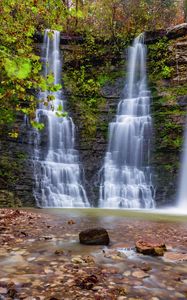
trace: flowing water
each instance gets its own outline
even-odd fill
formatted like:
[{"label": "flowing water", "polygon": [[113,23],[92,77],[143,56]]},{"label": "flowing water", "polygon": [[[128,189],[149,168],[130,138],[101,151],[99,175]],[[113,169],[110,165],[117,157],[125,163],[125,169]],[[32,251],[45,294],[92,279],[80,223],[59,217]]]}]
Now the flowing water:
[{"label": "flowing water", "polygon": [[179,185],[178,198],[178,209],[186,213],[187,211],[187,129],[186,127],[185,131],[183,151],[181,168],[180,175]]},{"label": "flowing water", "polygon": [[[62,90],[55,91],[51,92],[47,90],[39,93],[39,106],[36,112],[36,120],[39,122],[45,121],[46,127],[44,131],[36,133],[35,144],[35,155],[34,159],[36,184],[35,193],[37,204],[43,207],[82,207],[89,206],[85,191],[81,183],[83,174],[79,163],[78,152],[74,149],[75,131],[75,127],[71,117],[57,117],[57,114],[64,105],[64,98]],[[60,53],[60,32],[47,30],[46,29],[42,49],[43,74],[44,78],[48,78],[53,73],[53,83],[56,85],[61,83],[61,73],[62,65]],[[48,102],[46,101],[51,95],[54,99]],[[43,148],[42,144],[46,144],[47,140],[47,147]]]},{"label": "flowing water", "polygon": [[153,197],[154,191],[151,179],[151,173],[149,165],[150,140],[152,133],[152,119],[150,115],[150,92],[147,87],[146,68],[146,48],[143,42],[143,34],[134,40],[133,46],[129,48],[128,69],[128,76],[127,83],[124,90],[125,98],[121,100],[118,106],[116,120],[109,125],[109,143],[104,163],[102,180],[100,188],[100,207],[106,207],[141,208],[154,208],[154,202]]}]

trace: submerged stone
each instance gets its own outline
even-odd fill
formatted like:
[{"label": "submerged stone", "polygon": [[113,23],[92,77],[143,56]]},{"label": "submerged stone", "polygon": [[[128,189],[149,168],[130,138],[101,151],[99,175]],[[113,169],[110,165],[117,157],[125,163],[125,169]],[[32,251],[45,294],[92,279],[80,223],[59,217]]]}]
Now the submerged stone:
[{"label": "submerged stone", "polygon": [[110,241],[108,233],[104,228],[91,228],[93,229],[88,229],[81,232],[80,231],[79,238],[81,244],[90,245],[108,245]]},{"label": "submerged stone", "polygon": [[145,255],[159,256],[163,256],[165,251],[167,250],[166,247],[167,246],[163,243],[156,241],[154,241],[140,240],[136,242],[136,250],[137,252],[142,254]]},{"label": "submerged stone", "polygon": [[134,275],[134,277],[142,279],[150,276],[150,275],[143,271],[139,269],[139,270],[134,271],[132,274],[133,277]]},{"label": "submerged stone", "polygon": [[165,253],[164,256],[165,259],[171,261],[187,261],[187,253],[182,253],[168,252],[169,253]]}]

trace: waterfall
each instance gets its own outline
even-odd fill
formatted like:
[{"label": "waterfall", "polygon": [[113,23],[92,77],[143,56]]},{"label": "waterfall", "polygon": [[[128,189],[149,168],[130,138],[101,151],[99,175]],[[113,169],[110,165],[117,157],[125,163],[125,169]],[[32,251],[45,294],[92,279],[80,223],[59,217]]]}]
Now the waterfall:
[{"label": "waterfall", "polygon": [[182,160],[181,168],[180,172],[179,185],[178,198],[178,202],[177,204],[178,208],[184,210],[184,209],[187,210],[187,128],[186,126],[185,132],[183,149]]},{"label": "waterfall", "polygon": [[[71,117],[58,117],[57,115],[59,107],[64,107],[64,102],[65,102],[62,90],[51,92],[47,90],[38,94],[39,104],[36,113],[36,120],[39,122],[44,122],[46,124],[46,128],[42,132],[36,131],[34,157],[35,175],[36,187],[34,192],[37,204],[43,207],[85,207],[89,206],[85,191],[81,183],[82,171],[79,163],[78,152],[74,149],[75,131],[75,127]],[[53,74],[53,80],[55,85],[61,83],[61,73],[62,65],[60,51],[60,32],[57,31],[45,30],[44,40],[42,48],[43,76],[46,78]],[[48,102],[46,101],[52,96],[53,100]],[[47,145],[44,149],[43,145],[47,143]]]},{"label": "waterfall", "polygon": [[135,39],[132,47],[129,47],[128,68],[128,75],[127,82],[124,89],[125,98],[120,101],[118,105],[117,113],[115,122],[110,123],[109,128],[109,138],[108,149],[106,154],[102,174],[103,172],[100,188],[100,207],[145,208],[154,208],[154,202],[153,197],[154,191],[151,180],[151,173],[149,165],[150,141],[152,133],[152,119],[150,115],[150,92],[147,87],[146,68],[146,48],[143,42],[143,34]]}]

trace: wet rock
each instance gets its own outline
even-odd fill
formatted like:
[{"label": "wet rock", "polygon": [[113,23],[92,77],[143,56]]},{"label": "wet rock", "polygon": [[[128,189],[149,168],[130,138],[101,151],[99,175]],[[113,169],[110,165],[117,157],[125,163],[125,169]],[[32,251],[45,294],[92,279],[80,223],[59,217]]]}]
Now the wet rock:
[{"label": "wet rock", "polygon": [[136,250],[137,252],[142,254],[145,255],[159,256],[163,256],[165,251],[167,250],[165,244],[157,241],[150,241],[144,240],[140,240],[136,242]]},{"label": "wet rock", "polygon": [[111,250],[106,250],[108,251],[103,250],[104,256],[106,258],[112,259],[115,260],[122,260],[127,257],[126,256],[124,253],[123,253],[117,250],[113,250],[113,249]]},{"label": "wet rock", "polygon": [[8,293],[7,293],[9,297],[14,299],[15,297],[16,299],[17,293],[16,287],[14,283],[9,283],[7,287],[8,289]]},{"label": "wet rock", "polygon": [[92,290],[94,291],[98,291],[102,289],[102,286],[95,286],[95,288],[94,286]]},{"label": "wet rock", "polygon": [[53,239],[53,236],[43,236],[44,241],[45,240],[49,240]]},{"label": "wet rock", "polygon": [[129,271],[125,271],[123,274],[123,276],[127,276],[127,277],[131,275],[131,272]]},{"label": "wet rock", "polygon": [[4,230],[5,232],[7,228],[4,226],[0,226],[0,233],[4,233]]},{"label": "wet rock", "polygon": [[80,232],[79,237],[80,242],[81,244],[90,245],[108,245],[110,241],[108,233],[104,228],[95,228],[91,229],[88,229],[84,231]]},{"label": "wet rock", "polygon": [[92,256],[88,255],[89,256],[84,256],[83,259],[85,263],[90,264],[94,264],[95,262],[94,258]]},{"label": "wet rock", "polygon": [[141,270],[145,272],[150,271],[152,268],[149,264],[145,263],[143,263],[140,267]]},{"label": "wet rock", "polygon": [[64,255],[64,253],[65,255],[64,250],[59,249],[54,252],[56,255]]},{"label": "wet rock", "polygon": [[68,220],[68,225],[72,225],[77,223],[73,220]]},{"label": "wet rock", "polygon": [[132,274],[134,277],[142,279],[140,278],[143,278],[150,277],[148,276],[150,275],[145,272],[141,270],[136,270],[138,271],[134,271]]},{"label": "wet rock", "polygon": [[45,268],[44,269],[45,274],[50,274],[55,272],[51,269],[47,267]]},{"label": "wet rock", "polygon": [[76,264],[80,264],[84,263],[84,260],[80,257],[82,256],[74,256],[71,260],[71,262]]},{"label": "wet rock", "polygon": [[0,295],[2,295],[7,294],[8,290],[6,289],[8,288],[0,287]]},{"label": "wet rock", "polygon": [[187,254],[181,253],[168,252],[164,254],[164,259],[172,261],[187,261]]},{"label": "wet rock", "polygon": [[76,281],[76,285],[80,287],[81,289],[85,289],[89,290],[93,288],[94,287],[94,283],[95,285],[98,281],[98,280],[97,276],[93,275],[89,275],[91,276],[88,276],[83,279],[77,279]]}]

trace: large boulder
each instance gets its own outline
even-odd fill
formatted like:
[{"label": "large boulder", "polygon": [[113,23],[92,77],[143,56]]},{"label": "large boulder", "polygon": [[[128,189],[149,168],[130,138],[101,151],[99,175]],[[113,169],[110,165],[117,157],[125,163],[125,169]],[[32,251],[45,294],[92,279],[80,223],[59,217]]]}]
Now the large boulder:
[{"label": "large boulder", "polygon": [[80,231],[79,238],[81,244],[90,245],[108,245],[110,241],[108,233],[104,228],[91,228],[93,229],[88,229],[81,232]]},{"label": "large boulder", "polygon": [[163,243],[158,241],[140,240],[136,242],[136,250],[137,252],[142,254],[145,255],[159,256],[163,256],[165,251],[167,250],[166,247],[167,246]]}]

